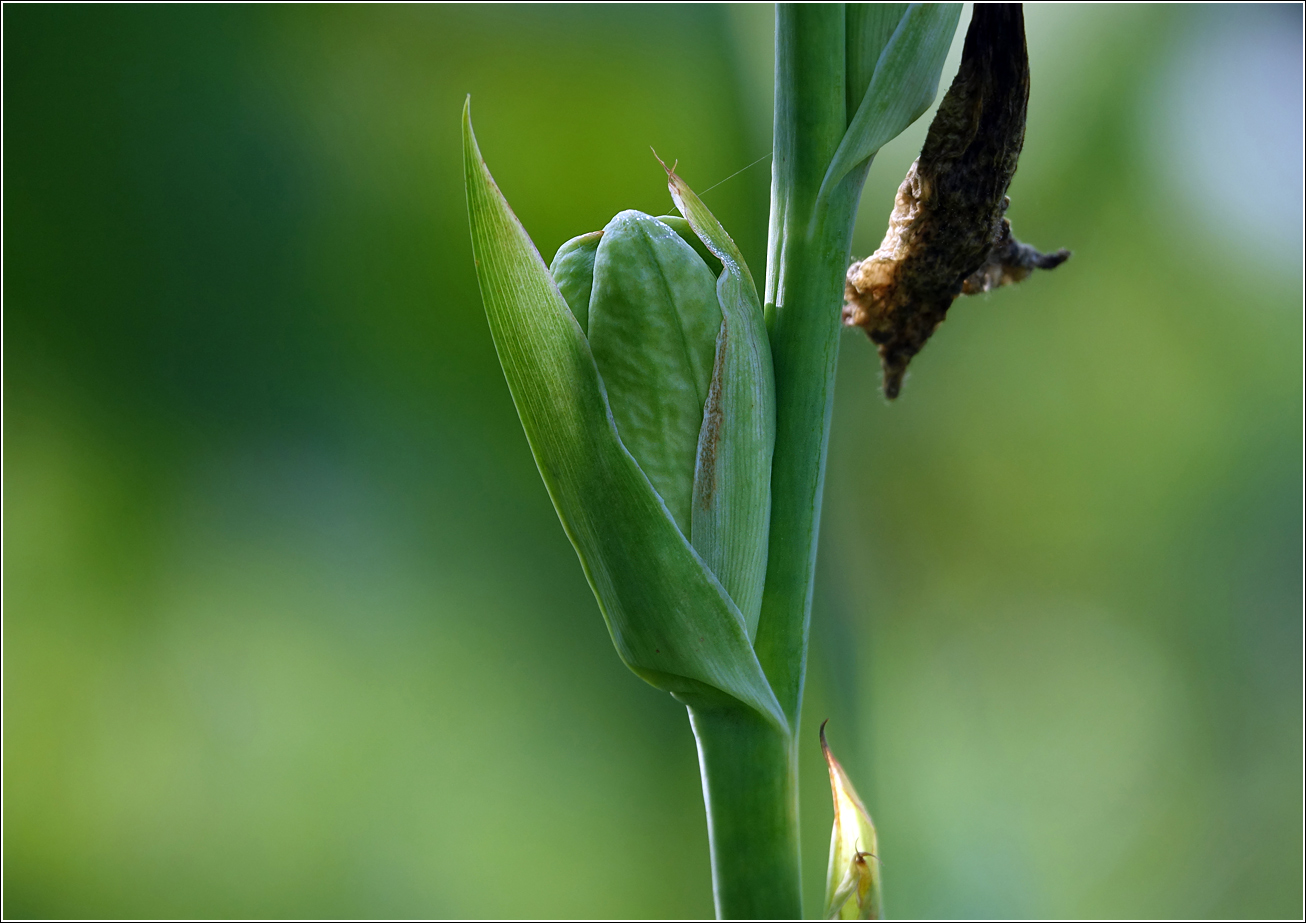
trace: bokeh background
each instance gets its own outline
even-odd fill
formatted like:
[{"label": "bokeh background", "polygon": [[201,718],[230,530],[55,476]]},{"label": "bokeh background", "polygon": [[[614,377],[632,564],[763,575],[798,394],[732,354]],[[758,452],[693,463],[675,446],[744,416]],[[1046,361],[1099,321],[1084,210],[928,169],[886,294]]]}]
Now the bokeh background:
[{"label": "bokeh background", "polygon": [[[684,710],[622,668],[539,479],[496,361],[473,274],[462,186],[458,112],[468,92],[486,160],[543,254],[630,206],[658,215],[671,207],[650,144],[704,190],[768,152],[771,20],[769,7],[5,7],[4,15],[4,912],[6,916],[710,916],[712,899],[696,760]],[[804,835],[808,910],[820,901],[831,808],[814,735],[821,719],[880,824],[888,913],[898,916],[1301,916],[1302,908],[1302,24],[1300,7],[1026,7],[1033,81],[1028,136],[1009,212],[1023,240],[1076,253],[1058,272],[956,306],[890,407],[877,392],[877,359],[860,334],[845,337],[830,459],[804,736]],[[764,161],[705,194],[761,272],[769,178]],[[872,168],[856,234],[856,256],[873,250],[929,117],[882,151]],[[967,12],[943,78],[954,72]]]}]

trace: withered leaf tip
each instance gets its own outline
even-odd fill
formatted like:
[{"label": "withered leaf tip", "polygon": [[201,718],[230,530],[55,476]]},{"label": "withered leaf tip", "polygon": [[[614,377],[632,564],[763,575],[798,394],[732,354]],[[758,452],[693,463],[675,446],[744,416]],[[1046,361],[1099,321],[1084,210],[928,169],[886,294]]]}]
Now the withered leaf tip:
[{"label": "withered leaf tip", "polygon": [[899,188],[886,234],[877,252],[848,268],[843,319],[847,325],[861,327],[878,347],[883,369],[885,397],[896,398],[908,365],[943,320],[957,295],[982,292],[1023,280],[1035,269],[1052,269],[1071,256],[1067,250],[1045,255],[1013,238],[1005,212],[1010,202],[1006,195],[1023,145],[1029,88],[1028,61],[1021,4],[976,4],[966,36],[960,68],[930,127],[922,151]]}]

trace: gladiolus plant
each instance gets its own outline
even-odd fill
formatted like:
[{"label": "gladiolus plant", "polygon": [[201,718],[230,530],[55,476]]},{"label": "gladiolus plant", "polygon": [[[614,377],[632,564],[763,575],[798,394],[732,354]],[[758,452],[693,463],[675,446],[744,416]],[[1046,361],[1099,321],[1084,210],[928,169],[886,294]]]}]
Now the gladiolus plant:
[{"label": "gladiolus plant", "polygon": [[[547,265],[491,177],[472,130],[469,101],[462,114],[466,184],[474,254],[489,327],[531,450],[622,659],[635,674],[685,704],[697,743],[707,816],[716,911],[721,918],[798,918],[801,914],[796,744],[806,665],[810,606],[840,327],[862,326],[882,353],[886,397],[896,397],[904,369],[958,295],[1002,285],[1063,261],[1067,253],[1044,256],[1011,238],[1005,195],[1023,139],[1028,72],[1020,5],[976,6],[960,71],[900,194],[884,247],[849,270],[853,223],[865,178],[877,151],[930,108],[960,15],[961,4],[780,4],[776,9],[773,174],[767,264],[760,285],[727,231],[672,167],[664,167],[678,219],[621,211],[603,228],[572,238]],[[836,808],[825,913],[834,918],[875,918],[881,907],[878,846],[869,814],[827,747]]]}]

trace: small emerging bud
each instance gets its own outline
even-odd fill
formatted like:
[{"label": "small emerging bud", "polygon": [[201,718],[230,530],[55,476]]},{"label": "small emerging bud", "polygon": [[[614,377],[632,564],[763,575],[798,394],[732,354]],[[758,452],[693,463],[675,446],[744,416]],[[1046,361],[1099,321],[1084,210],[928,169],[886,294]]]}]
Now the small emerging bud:
[{"label": "small emerging bud", "polygon": [[823,721],[820,730],[821,746],[829,769],[834,805],[834,815],[827,880],[825,919],[859,920],[879,919],[881,912],[881,888],[877,838],[874,824],[844,770],[832,754],[825,738]]},{"label": "small emerging bud", "polygon": [[877,252],[848,269],[845,292],[844,323],[863,328],[877,345],[882,360],[885,396],[896,398],[908,364],[933,333],[958,295],[985,291],[1026,278],[1035,268],[1052,269],[1070,256],[1066,249],[1046,256],[1014,239],[1004,214],[1010,202],[1006,195],[1023,145],[1030,74],[1020,4],[976,4],[967,34],[960,68],[931,125],[923,149],[898,190],[887,233]]}]

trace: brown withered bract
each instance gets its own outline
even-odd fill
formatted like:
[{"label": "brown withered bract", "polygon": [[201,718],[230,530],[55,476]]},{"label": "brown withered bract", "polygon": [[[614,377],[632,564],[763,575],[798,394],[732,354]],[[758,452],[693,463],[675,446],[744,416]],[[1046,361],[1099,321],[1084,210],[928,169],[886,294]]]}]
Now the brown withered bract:
[{"label": "brown withered bract", "polygon": [[958,295],[985,291],[1026,278],[1036,268],[1051,269],[1068,259],[1069,250],[1045,255],[1013,238],[1005,214],[1009,201],[1006,195],[1023,145],[1029,88],[1029,71],[1021,4],[975,4],[959,70],[930,127],[923,149],[899,188],[887,232],[877,252],[848,269],[845,291],[844,323],[863,328],[879,349],[884,373],[884,394],[891,399],[898,395],[907,365],[935,330]]}]

